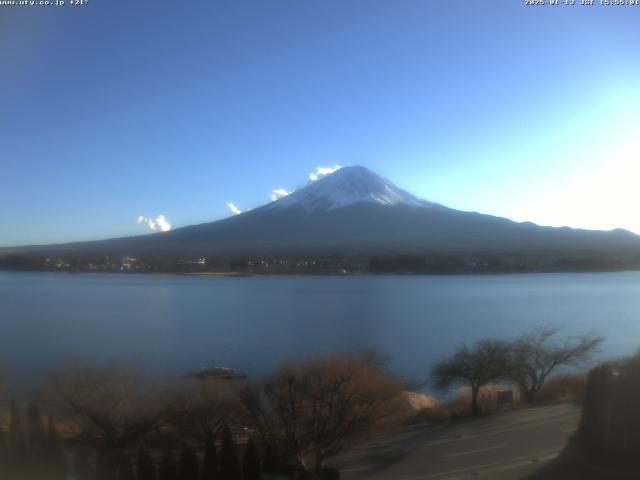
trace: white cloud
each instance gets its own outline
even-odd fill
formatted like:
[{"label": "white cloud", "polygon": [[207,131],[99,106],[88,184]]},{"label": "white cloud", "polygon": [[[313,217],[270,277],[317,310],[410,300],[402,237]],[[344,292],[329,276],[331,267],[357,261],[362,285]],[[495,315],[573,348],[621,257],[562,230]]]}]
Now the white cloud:
[{"label": "white cloud", "polygon": [[137,223],[146,225],[153,231],[161,231],[163,232],[170,231],[172,227],[164,215],[159,215],[154,218],[143,217],[142,215],[137,217]]},{"label": "white cloud", "polygon": [[314,182],[342,168],[340,165],[334,164],[334,167],[316,167],[316,171],[309,174],[309,181]]},{"label": "white cloud", "polygon": [[293,192],[290,192],[284,189],[274,189],[269,195],[272,201],[275,201],[288,195]]},{"label": "white cloud", "polygon": [[238,215],[238,214],[242,213],[242,210],[236,206],[233,202],[228,202],[227,205],[228,207],[234,215]]}]

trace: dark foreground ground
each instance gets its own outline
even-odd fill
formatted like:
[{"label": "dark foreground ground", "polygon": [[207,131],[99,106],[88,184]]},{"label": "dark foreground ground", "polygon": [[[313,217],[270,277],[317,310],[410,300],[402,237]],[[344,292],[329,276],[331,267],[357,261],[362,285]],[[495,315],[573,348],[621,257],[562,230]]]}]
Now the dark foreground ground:
[{"label": "dark foreground ground", "polygon": [[557,458],[545,465],[530,476],[525,480],[636,480],[640,479],[640,472],[631,467],[619,467],[607,468],[596,466],[586,453],[578,448],[572,442],[561,453]]},{"label": "dark foreground ground", "polygon": [[358,450],[334,459],[334,463],[341,471],[343,480],[369,479],[374,480],[448,480],[480,477],[501,480],[526,478],[551,463],[566,445],[567,441],[576,429],[580,416],[580,406],[564,404],[502,413],[483,418],[433,427],[408,427],[394,436],[381,438]]}]

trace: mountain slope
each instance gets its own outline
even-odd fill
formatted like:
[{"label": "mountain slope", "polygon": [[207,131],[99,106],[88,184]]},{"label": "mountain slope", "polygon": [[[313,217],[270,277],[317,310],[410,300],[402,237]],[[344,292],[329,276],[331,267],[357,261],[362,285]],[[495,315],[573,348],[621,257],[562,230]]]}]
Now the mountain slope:
[{"label": "mountain slope", "polygon": [[364,252],[377,251],[397,252],[416,251],[433,251],[450,253],[511,252],[559,253],[636,251],[640,249],[640,237],[624,230],[594,231],[565,228],[540,227],[531,223],[519,223],[493,216],[455,210],[417,198],[363,167],[345,167],[279,200],[239,215],[214,222],[181,228],[169,232],[100,241],[41,247],[29,247],[26,251],[50,254],[81,255],[205,255],[240,252],[249,254],[336,251],[344,250]]}]

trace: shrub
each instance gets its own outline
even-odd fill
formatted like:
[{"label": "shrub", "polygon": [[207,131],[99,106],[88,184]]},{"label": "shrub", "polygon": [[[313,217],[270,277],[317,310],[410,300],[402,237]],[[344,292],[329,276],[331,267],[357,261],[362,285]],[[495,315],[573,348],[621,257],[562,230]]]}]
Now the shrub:
[{"label": "shrub", "polygon": [[260,461],[258,452],[255,444],[253,440],[249,437],[243,456],[243,474],[244,480],[259,480],[260,476]]},{"label": "shrub", "polygon": [[206,439],[203,463],[203,472],[202,476],[203,480],[213,480],[218,477],[218,457],[215,442],[215,438],[212,434],[208,434]]},{"label": "shrub", "polygon": [[229,427],[225,425],[222,432],[222,442],[219,459],[219,470],[221,478],[225,480],[240,480],[242,476],[240,464],[237,455],[232,433]]},{"label": "shrub", "polygon": [[193,449],[188,444],[184,444],[181,450],[179,462],[179,468],[180,480],[199,480],[200,477],[198,459]]},{"label": "shrub", "polygon": [[541,403],[555,403],[576,401],[582,398],[585,392],[587,381],[587,374],[567,374],[554,377],[547,382],[539,393],[538,400]]}]

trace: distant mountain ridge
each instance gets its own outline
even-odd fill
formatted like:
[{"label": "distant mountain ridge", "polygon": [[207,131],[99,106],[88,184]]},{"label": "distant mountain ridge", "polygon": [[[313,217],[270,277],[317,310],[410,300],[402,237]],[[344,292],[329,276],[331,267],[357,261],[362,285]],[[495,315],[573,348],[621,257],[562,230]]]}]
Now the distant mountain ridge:
[{"label": "distant mountain ridge", "polygon": [[543,227],[528,222],[519,223],[503,218],[472,212],[459,211],[416,197],[364,167],[354,166],[340,169],[278,200],[241,214],[213,222],[180,228],[171,231],[132,237],[58,245],[5,249],[4,254],[20,252],[33,254],[78,256],[97,255],[204,255],[213,255],[318,252],[437,252],[457,254],[476,253],[500,253],[571,254],[581,252],[640,253],[640,237],[626,230],[594,231],[567,228]]}]

